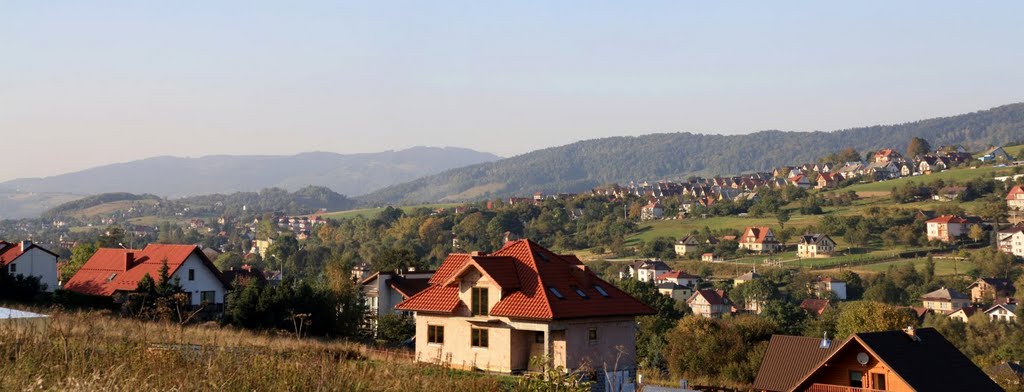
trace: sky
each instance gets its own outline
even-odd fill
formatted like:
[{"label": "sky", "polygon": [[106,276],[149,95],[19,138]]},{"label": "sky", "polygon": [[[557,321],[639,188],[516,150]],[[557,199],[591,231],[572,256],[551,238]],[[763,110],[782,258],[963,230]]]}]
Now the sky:
[{"label": "sky", "polygon": [[299,1],[0,1],[0,135],[5,141],[0,180],[53,175],[105,164],[165,155],[196,156],[219,154],[291,154],[308,151],[373,152],[423,145],[465,147],[507,156],[592,138],[670,132],[737,134],[765,130],[832,130],[958,114],[1024,101],[1023,2],[871,1],[852,2],[527,1],[501,2],[459,1]]}]

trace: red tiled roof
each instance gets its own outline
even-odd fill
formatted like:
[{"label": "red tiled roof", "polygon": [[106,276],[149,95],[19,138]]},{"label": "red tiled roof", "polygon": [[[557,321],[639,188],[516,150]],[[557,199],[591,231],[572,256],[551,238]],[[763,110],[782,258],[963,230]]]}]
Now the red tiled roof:
[{"label": "red tiled roof", "polygon": [[705,289],[703,290],[698,290],[691,296],[691,300],[698,295],[704,298],[709,304],[714,305],[720,305],[727,304],[727,297],[724,291],[720,290]]},{"label": "red tiled roof", "polygon": [[[5,266],[12,262],[23,254],[21,243],[17,242],[15,243],[11,243],[1,240],[0,241],[0,267]],[[52,252],[33,243],[30,243],[30,245],[26,250],[34,248],[37,248],[56,257],[59,257]]]},{"label": "red tiled roof", "polygon": [[967,220],[954,215],[942,215],[942,216],[929,220],[925,223],[933,223],[946,224],[953,223],[962,224],[967,223]]},{"label": "red tiled roof", "polygon": [[806,299],[801,302],[800,307],[805,310],[813,312],[817,314],[821,314],[828,308],[830,304],[830,300],[826,299]]},{"label": "red tiled roof", "polygon": [[[490,255],[450,254],[430,281],[431,286],[418,294],[398,304],[395,309],[432,313],[455,314],[458,309],[465,306],[459,298],[457,277],[469,266],[480,269],[502,287],[501,299],[488,313],[493,316],[546,320],[591,317],[653,314],[654,310],[601,279],[582,265],[577,258],[557,255],[528,240],[519,240],[506,243],[504,247]],[[552,287],[561,294],[561,298],[556,297],[552,292]],[[605,298],[595,287],[599,287],[607,293]],[[586,298],[576,293],[578,289]]]},{"label": "red tiled roof", "polygon": [[670,279],[698,279],[698,277],[687,273],[684,271],[670,271],[657,275],[655,279],[657,280]]},{"label": "red tiled roof", "polygon": [[755,237],[754,243],[762,243],[766,242],[767,236],[771,229],[767,227],[748,227],[745,231],[741,242],[745,241],[747,237],[748,232],[752,233]]},{"label": "red tiled roof", "polygon": [[1015,200],[1015,196],[1019,194],[1024,194],[1024,188],[1020,185],[1016,185],[1010,190],[1006,198],[1006,200]]},{"label": "red tiled roof", "polygon": [[[172,276],[192,254],[196,254],[205,265],[227,286],[220,272],[197,246],[190,245],[177,245],[151,244],[142,250],[130,249],[100,248],[62,288],[88,295],[109,296],[118,291],[132,291],[136,289],[140,280],[148,274],[154,279],[158,278],[160,270],[165,260],[168,266],[168,273]],[[126,269],[126,258],[128,253],[133,253],[134,261]]]}]

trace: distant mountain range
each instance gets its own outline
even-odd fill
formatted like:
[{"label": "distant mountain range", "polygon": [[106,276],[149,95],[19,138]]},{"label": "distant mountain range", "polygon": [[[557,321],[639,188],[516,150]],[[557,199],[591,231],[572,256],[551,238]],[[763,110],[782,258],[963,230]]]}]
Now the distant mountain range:
[{"label": "distant mountain range", "polygon": [[36,216],[56,204],[88,195],[112,192],[125,192],[175,198],[189,196],[254,191],[272,187],[278,187],[294,191],[310,185],[322,186],[344,195],[361,195],[383,187],[408,181],[449,169],[500,159],[497,155],[461,148],[414,147],[406,150],[343,155],[325,152],[314,152],[288,156],[235,156],[219,155],[196,158],[158,157],[97,167],[72,173],[43,178],[18,179],[0,183],[0,219]]},{"label": "distant mountain range", "polygon": [[615,137],[582,141],[563,146],[544,149],[510,158],[450,170],[402,184],[390,186],[361,197],[362,201],[372,204],[396,204],[468,200],[515,195],[529,195],[536,191],[549,192],[582,192],[603,184],[636,180],[671,180],[693,175],[725,175],[768,170],[776,166],[809,162],[847,147],[854,147],[862,153],[883,148],[905,149],[911,137],[923,137],[935,147],[948,144],[961,144],[974,151],[991,146],[1024,141],[1024,102],[972,113],[894,125],[864,127],[828,132],[798,132],[764,131],[741,135],[712,135],[688,133],[655,134],[635,137]]}]

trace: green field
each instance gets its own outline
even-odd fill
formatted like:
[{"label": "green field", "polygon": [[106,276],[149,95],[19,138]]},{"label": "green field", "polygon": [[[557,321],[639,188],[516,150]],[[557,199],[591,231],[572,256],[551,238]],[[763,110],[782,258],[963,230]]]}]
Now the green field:
[{"label": "green field", "polygon": [[[326,219],[340,220],[341,219],[350,219],[358,216],[369,217],[376,215],[379,211],[383,210],[383,207],[378,207],[376,208],[370,208],[358,209],[320,214],[320,216]],[[451,208],[462,205],[461,203],[436,203],[432,204],[428,204],[396,207],[407,213],[416,209],[423,208],[435,209],[444,208]]]},{"label": "green field", "polygon": [[[852,270],[858,272],[870,272],[875,273],[887,271],[891,266],[896,266],[910,263],[914,264],[917,269],[923,271],[926,262],[926,258],[919,258],[910,260],[899,260],[881,263],[852,267]],[[955,262],[950,259],[934,259],[936,266],[936,276],[950,276],[960,274],[964,274],[971,266],[969,263],[962,261]]]},{"label": "green field", "polygon": [[963,168],[956,168],[942,172],[925,175],[910,177],[906,177],[890,180],[863,184],[859,184],[839,189],[840,192],[850,191],[861,192],[890,192],[893,188],[904,184],[908,182],[925,183],[937,180],[962,182],[976,178],[982,178],[1011,174],[1014,169],[1005,167],[999,168],[988,166],[973,169],[969,167]]}]

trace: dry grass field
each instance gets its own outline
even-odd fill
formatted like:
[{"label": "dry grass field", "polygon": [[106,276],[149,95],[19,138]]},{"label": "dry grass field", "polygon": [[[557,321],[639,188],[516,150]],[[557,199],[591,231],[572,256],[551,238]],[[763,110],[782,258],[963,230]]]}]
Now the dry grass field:
[{"label": "dry grass field", "polygon": [[149,391],[427,391],[482,391],[515,389],[509,378],[450,370],[432,365],[414,363],[411,358],[379,353],[357,344],[339,341],[301,340],[285,335],[253,332],[210,326],[181,326],[124,319],[97,312],[65,312],[42,309],[31,309],[38,312],[53,314],[47,327],[39,328],[12,327],[0,321],[0,390]]}]

